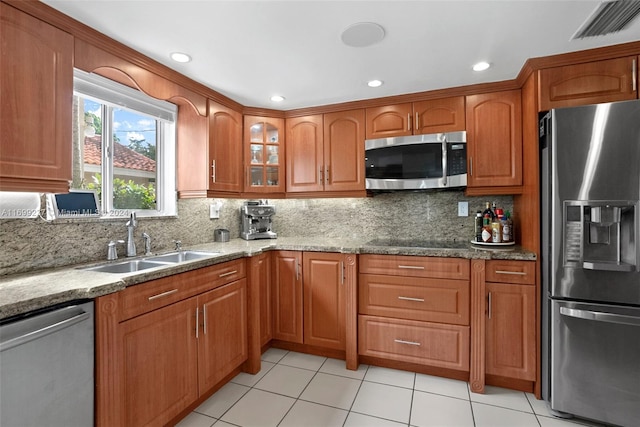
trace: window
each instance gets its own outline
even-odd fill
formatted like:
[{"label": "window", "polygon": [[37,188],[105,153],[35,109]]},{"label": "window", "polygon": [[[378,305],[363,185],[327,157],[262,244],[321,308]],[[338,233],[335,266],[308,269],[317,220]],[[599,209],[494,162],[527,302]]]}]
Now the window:
[{"label": "window", "polygon": [[133,210],[142,216],[159,216],[176,215],[175,160],[175,125],[177,108],[173,104],[152,98],[141,92],[96,75],[74,69],[74,144],[72,189],[96,190],[100,201],[102,217],[126,216]]}]

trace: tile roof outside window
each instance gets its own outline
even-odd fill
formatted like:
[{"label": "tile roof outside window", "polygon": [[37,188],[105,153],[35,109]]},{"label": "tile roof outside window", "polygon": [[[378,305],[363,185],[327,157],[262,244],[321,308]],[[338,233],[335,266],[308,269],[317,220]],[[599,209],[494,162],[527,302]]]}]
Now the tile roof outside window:
[{"label": "tile roof outside window", "polygon": [[[152,172],[156,172],[156,162],[153,160],[119,143],[114,143],[114,167],[128,169]],[[85,137],[84,142],[84,162],[87,164],[100,165],[102,157],[101,144],[101,136],[95,136],[93,137]]]}]

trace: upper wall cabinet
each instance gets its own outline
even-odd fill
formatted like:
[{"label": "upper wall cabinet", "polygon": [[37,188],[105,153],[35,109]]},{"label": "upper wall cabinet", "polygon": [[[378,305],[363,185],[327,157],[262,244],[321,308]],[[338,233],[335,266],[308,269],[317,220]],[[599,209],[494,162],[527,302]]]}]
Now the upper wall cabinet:
[{"label": "upper wall cabinet", "polygon": [[286,140],[287,150],[287,182],[286,191],[291,193],[312,192],[365,192],[364,173],[364,110],[352,110],[326,114],[286,119],[287,136]]},{"label": "upper wall cabinet", "polygon": [[540,70],[539,101],[539,108],[541,112],[555,108],[636,99],[638,94],[637,85],[637,56],[633,56],[551,68]]},{"label": "upper wall cabinet", "polygon": [[0,123],[0,191],[68,192],[71,178],[73,70],[73,39],[71,35],[2,3],[0,7],[0,42],[1,46],[0,99],[0,109],[2,116]]},{"label": "upper wall cabinet", "polygon": [[[468,168],[468,192],[474,187],[486,187],[486,191],[480,194],[506,194],[500,187],[508,186],[522,186],[522,128],[521,95],[520,90],[513,90],[468,96],[466,100]],[[514,193],[510,189],[507,193]]]},{"label": "upper wall cabinet", "polygon": [[365,113],[363,109],[324,114],[323,118],[324,130],[324,161],[325,171],[324,176],[325,180],[324,191],[365,191],[364,157],[364,127]]},{"label": "upper wall cabinet", "polygon": [[465,97],[455,97],[422,101],[418,102],[376,107],[366,109],[366,139],[372,139],[389,137],[457,131],[465,130]]},{"label": "upper wall cabinet", "polygon": [[242,140],[243,118],[241,113],[209,100],[209,192],[215,191],[240,193],[243,189],[242,174]]},{"label": "upper wall cabinet", "polygon": [[286,174],[286,192],[313,192],[322,191],[324,182],[323,175],[323,126],[322,115],[312,115],[310,116],[292,118],[286,120],[286,149],[287,153],[286,160],[287,167]]},{"label": "upper wall cabinet", "polygon": [[284,193],[285,187],[285,166],[284,119],[252,116],[244,116],[244,137],[245,183],[244,192],[249,193]]}]

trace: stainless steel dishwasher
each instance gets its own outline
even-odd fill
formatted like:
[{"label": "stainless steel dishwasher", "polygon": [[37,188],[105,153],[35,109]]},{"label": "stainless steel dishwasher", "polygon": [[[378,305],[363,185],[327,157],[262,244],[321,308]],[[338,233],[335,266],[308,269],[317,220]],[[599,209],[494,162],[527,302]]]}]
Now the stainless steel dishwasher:
[{"label": "stainless steel dishwasher", "polygon": [[55,426],[73,427],[92,426],[94,421],[94,311],[93,302],[84,302],[57,307],[17,318],[7,319],[0,323],[0,427]]}]

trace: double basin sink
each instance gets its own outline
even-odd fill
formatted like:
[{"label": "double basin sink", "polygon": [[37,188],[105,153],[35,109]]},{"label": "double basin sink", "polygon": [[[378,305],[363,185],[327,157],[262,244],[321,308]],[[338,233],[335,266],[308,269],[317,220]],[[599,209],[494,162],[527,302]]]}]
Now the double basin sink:
[{"label": "double basin sink", "polygon": [[141,259],[136,259],[99,265],[95,266],[82,268],[83,270],[113,273],[130,273],[153,268],[164,267],[190,261],[211,257],[220,253],[218,252],[212,252],[185,250],[182,250],[161,255],[152,256]]}]

